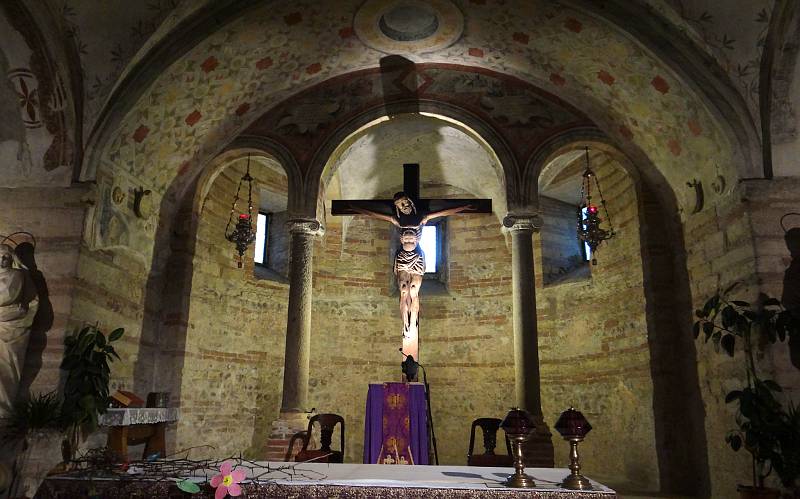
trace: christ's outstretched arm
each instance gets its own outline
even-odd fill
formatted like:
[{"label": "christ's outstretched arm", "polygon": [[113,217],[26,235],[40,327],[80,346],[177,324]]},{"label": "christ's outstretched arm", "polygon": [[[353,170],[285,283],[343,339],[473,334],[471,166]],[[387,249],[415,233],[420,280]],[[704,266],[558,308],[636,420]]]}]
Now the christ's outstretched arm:
[{"label": "christ's outstretched arm", "polygon": [[430,213],[424,216],[422,219],[421,225],[425,225],[429,221],[435,218],[448,216],[456,214],[473,208],[472,204],[468,204],[459,207],[451,208]]},{"label": "christ's outstretched arm", "polygon": [[355,206],[351,206],[352,210],[362,215],[370,216],[370,217],[391,223],[396,226],[400,225],[395,217],[374,211]]}]

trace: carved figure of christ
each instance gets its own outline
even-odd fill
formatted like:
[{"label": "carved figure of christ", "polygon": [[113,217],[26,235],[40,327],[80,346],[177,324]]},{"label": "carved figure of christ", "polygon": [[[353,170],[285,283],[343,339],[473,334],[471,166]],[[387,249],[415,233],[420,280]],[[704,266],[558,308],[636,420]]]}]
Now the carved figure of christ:
[{"label": "carved figure of christ", "polygon": [[419,245],[422,229],[425,224],[436,218],[454,215],[460,213],[491,213],[491,199],[420,199],[419,194],[419,164],[404,164],[404,190],[395,194],[391,200],[332,200],[332,215],[362,215],[388,222],[399,228],[401,247],[395,256],[393,267],[400,295],[399,307],[403,323],[403,335],[402,352],[419,361],[419,294],[425,271],[425,256]]}]

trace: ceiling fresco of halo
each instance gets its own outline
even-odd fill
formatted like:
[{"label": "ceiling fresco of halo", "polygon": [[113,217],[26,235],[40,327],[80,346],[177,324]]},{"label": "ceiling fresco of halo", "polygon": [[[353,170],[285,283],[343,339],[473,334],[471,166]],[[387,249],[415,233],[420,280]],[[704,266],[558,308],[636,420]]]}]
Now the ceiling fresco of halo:
[{"label": "ceiling fresco of halo", "polygon": [[[365,46],[356,35],[351,21],[361,1],[342,0],[335,11],[322,8],[318,2],[295,2],[261,8],[212,34],[161,75],[127,115],[102,154],[102,167],[123,170],[162,196],[174,178],[199,169],[228,142],[265,111],[300,90],[334,76],[376,66],[384,54]],[[701,101],[666,68],[622,33],[597,20],[551,2],[507,1],[505,10],[487,2],[474,0],[457,4],[464,15],[464,35],[446,49],[413,56],[416,62],[445,62],[490,69],[532,81],[579,107],[588,102],[606,111],[595,120],[616,140],[629,142],[644,151],[674,189],[680,205],[693,202],[692,193],[684,186],[688,177],[711,181],[718,176],[737,177],[731,146]]]}]

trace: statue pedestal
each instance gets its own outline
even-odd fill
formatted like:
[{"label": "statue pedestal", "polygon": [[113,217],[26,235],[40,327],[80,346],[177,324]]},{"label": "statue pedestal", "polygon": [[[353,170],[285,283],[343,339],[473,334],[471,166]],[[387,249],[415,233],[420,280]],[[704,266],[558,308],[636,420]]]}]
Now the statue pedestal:
[{"label": "statue pedestal", "polygon": [[[298,432],[307,430],[308,425],[309,413],[301,412],[282,412],[272,424],[272,429],[266,444],[266,452],[265,459],[269,461],[277,461],[281,462],[286,460],[289,443],[292,436]],[[294,448],[289,455],[290,461],[299,452],[302,445],[303,441],[299,439],[295,441]]]}]

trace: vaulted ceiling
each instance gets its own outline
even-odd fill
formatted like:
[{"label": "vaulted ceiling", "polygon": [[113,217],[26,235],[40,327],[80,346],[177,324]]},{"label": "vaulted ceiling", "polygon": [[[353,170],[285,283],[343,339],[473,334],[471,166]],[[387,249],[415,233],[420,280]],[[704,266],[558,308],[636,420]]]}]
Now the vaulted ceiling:
[{"label": "vaulted ceiling", "polygon": [[[670,185],[680,206],[692,200],[685,183],[695,177],[708,183],[723,175],[732,187],[736,178],[764,175],[760,137],[764,130],[764,80],[773,73],[763,54],[792,52],[784,43],[794,31],[785,26],[796,12],[771,0],[668,0],[548,1],[438,0],[424,3],[350,0],[323,2],[268,2],[252,0],[158,0],[151,2],[52,0],[9,0],[0,9],[0,65],[9,83],[0,90],[0,106],[8,117],[0,127],[0,160],[10,166],[4,185],[64,185],[76,179],[91,180],[109,176],[149,188],[158,199],[175,197],[210,160],[244,133],[279,134],[292,127],[299,137],[310,138],[321,124],[279,110],[308,89],[339,77],[351,83],[344,94],[357,100],[371,94],[380,101],[386,80],[369,89],[365,81],[348,75],[373,73],[380,81],[382,58],[397,53],[418,66],[453,64],[462,68],[464,85],[488,71],[510,77],[547,92],[635,160],[652,167],[654,179]],[[510,141],[513,147],[524,147],[507,178],[524,187],[527,164],[538,144],[515,136]],[[293,180],[306,193],[316,193],[318,179],[302,163]],[[306,114],[343,117],[346,99]],[[424,72],[416,72],[414,81],[392,81],[414,91],[428,88]],[[528,120],[509,114],[501,118],[516,134],[530,126]],[[491,112],[492,85],[477,102],[477,111]],[[794,64],[777,60],[784,79],[792,80]],[[324,150],[311,143],[309,158]],[[290,151],[296,162],[303,163],[302,155]]]}]

